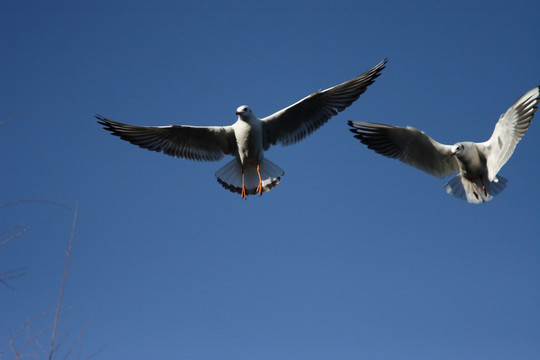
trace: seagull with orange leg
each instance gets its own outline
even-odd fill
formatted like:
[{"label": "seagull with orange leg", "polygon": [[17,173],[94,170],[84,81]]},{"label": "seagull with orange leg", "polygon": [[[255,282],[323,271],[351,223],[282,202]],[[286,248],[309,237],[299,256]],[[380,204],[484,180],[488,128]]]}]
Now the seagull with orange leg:
[{"label": "seagull with orange leg", "polygon": [[329,119],[349,106],[360,97],[381,73],[387,62],[386,58],[370,70],[346,82],[322,91],[318,91],[291,105],[269,116],[259,119],[248,106],[242,105],[236,111],[238,118],[234,124],[227,126],[196,126],[180,125],[158,126],[139,126],[120,123],[96,114],[98,121],[104,128],[122,139],[146,149],[164,153],[171,156],[200,161],[217,161],[230,154],[233,159],[216,172],[217,181],[225,188],[233,192],[241,194],[242,198],[255,194],[261,195],[277,186],[284,174],[283,170],[264,156],[264,152],[274,145],[279,143],[285,146],[298,142],[326,123]]}]

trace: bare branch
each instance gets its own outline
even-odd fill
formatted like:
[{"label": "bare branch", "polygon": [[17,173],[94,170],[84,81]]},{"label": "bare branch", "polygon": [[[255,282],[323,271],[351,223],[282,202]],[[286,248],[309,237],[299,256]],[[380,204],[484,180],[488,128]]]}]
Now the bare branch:
[{"label": "bare branch", "polygon": [[[0,242],[0,246],[4,245],[16,238],[20,236],[25,232],[29,230],[30,228],[31,227],[27,226],[25,227],[17,233],[4,240]],[[14,227],[10,229],[5,230],[1,232],[0,233],[1,234],[9,233],[16,230],[20,228],[20,226],[24,226],[23,225],[22,223],[21,225]]]},{"label": "bare branch", "polygon": [[[36,320],[45,316],[53,310],[54,309],[50,309],[50,310],[45,311],[42,313],[31,318],[26,320],[26,321],[17,331],[13,336],[11,333],[10,327],[6,324],[7,329],[9,334],[10,334],[10,340],[8,344],[0,351],[0,357],[10,348],[12,344],[16,339],[25,329],[29,327],[30,324]],[[44,329],[43,329],[35,335],[34,334],[34,338],[45,332],[51,326],[49,326]]]},{"label": "bare branch", "polygon": [[0,273],[0,283],[4,284],[6,286],[11,289],[15,288],[9,284],[8,283],[9,280],[15,279],[26,275],[26,272],[18,273],[19,271],[23,271],[29,269],[25,267],[24,267],[22,268],[21,268],[10,270],[6,272]]},{"label": "bare branch", "polygon": [[58,303],[56,308],[56,312],[54,321],[52,334],[49,354],[48,357],[49,360],[52,360],[54,349],[54,345],[58,323],[59,315],[65,283],[68,269],[72,246],[75,230],[76,223],[78,210],[78,201],[75,206],[74,216],[71,235],[70,236],[68,247],[66,254],[66,261],[62,281],[59,294]]},{"label": "bare branch", "polygon": [[52,201],[47,200],[35,199],[20,199],[22,200],[18,200],[8,203],[0,204],[0,208],[2,208],[20,204],[23,203],[31,203],[29,202],[38,203],[42,203],[51,205],[58,206],[71,211],[72,209],[60,203]]},{"label": "bare branch", "polygon": [[18,117],[27,112],[29,110],[25,110],[25,111],[20,112],[16,114],[15,114],[3,119],[4,120],[0,120],[0,125],[5,124],[3,123],[7,123],[6,122]]},{"label": "bare branch", "polygon": [[93,358],[98,355],[102,352],[104,351],[107,346],[108,345],[105,345],[103,346],[98,350],[86,358],[86,360],[88,360],[92,358]]}]

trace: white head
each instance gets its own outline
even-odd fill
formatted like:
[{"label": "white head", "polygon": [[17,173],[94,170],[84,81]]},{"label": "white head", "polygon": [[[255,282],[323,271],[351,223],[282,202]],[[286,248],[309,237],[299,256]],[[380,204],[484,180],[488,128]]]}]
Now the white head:
[{"label": "white head", "polygon": [[450,155],[451,156],[457,155],[458,156],[464,151],[465,147],[462,143],[457,143],[452,147]]},{"label": "white head", "polygon": [[251,110],[248,106],[244,105],[241,106],[236,109],[236,114],[241,118],[248,117],[251,113],[251,115],[253,114]]}]

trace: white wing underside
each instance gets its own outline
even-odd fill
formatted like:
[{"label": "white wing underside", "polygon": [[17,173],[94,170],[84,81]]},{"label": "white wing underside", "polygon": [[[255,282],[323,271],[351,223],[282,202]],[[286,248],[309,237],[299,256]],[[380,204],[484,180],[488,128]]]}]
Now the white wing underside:
[{"label": "white wing underside", "polygon": [[434,140],[422,131],[412,127],[400,127],[374,123],[349,121],[350,129],[361,142],[376,152],[387,157],[394,158],[434,176],[441,178],[448,176],[459,171],[459,166],[457,161],[454,157],[450,157],[451,146],[442,144]]},{"label": "white wing underside", "polygon": [[465,178],[460,174],[451,179],[444,187],[446,189],[447,193],[473,204],[478,204],[489,201],[496,195],[506,188],[507,180],[499,175],[494,181],[492,181],[485,183],[486,192],[485,194],[482,187],[472,182]]},{"label": "white wing underside", "polygon": [[231,126],[189,126],[181,125],[159,126],[142,126],[132,125],[116,122],[96,114],[100,124],[114,135],[135,145],[152,151],[161,152],[171,156],[193,160],[206,161],[217,161],[221,159],[226,155],[230,154],[234,155],[236,151],[236,142],[234,136],[234,132]]},{"label": "white wing underside", "polygon": [[488,141],[478,144],[479,147],[486,157],[487,161],[488,178],[492,182],[499,171],[512,155],[518,143],[526,132],[537,109],[540,93],[540,88],[537,87],[527,92],[514,103],[505,113],[501,115],[492,135]]},{"label": "white wing underside", "polygon": [[263,131],[263,146],[266,151],[272,145],[279,143],[285,146],[293,144],[301,140],[316,130],[328,121],[333,116],[347,108],[360,97],[381,73],[387,62],[387,58],[368,71],[348,81],[322,91],[318,91],[283,109],[271,115],[261,119]]}]

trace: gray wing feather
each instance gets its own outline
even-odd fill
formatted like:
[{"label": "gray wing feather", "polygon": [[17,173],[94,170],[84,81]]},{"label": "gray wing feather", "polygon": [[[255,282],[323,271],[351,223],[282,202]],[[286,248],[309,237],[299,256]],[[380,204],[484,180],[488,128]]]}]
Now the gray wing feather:
[{"label": "gray wing feather", "polygon": [[512,155],[516,146],[527,130],[537,109],[537,106],[540,100],[540,86],[532,89],[518,99],[505,113],[501,115],[492,135],[488,141],[479,144],[487,159],[488,180],[493,181],[499,171]]},{"label": "gray wing feather", "polygon": [[279,143],[285,146],[298,142],[316,130],[324,124],[333,116],[342,111],[359,98],[381,73],[387,62],[386,58],[367,72],[339,85],[330,88],[325,90],[316,92],[290,106],[262,119],[263,137],[263,144],[265,151],[271,145]]},{"label": "gray wing feather", "polygon": [[348,124],[353,128],[349,130],[354,133],[356,138],[376,152],[387,157],[394,158],[434,176],[442,178],[459,171],[459,166],[456,159],[450,156],[451,146],[441,144],[432,139],[422,131],[412,127],[400,127],[374,123],[349,121]]},{"label": "gray wing feather", "polygon": [[204,161],[215,161],[219,160],[228,154],[234,154],[235,146],[234,132],[230,126],[220,127],[185,126],[181,125],[161,126],[140,126],[125,124],[113,121],[99,115],[95,115],[99,122],[104,128],[120,138],[140,147],[153,151],[162,152],[171,156],[193,160]]}]

